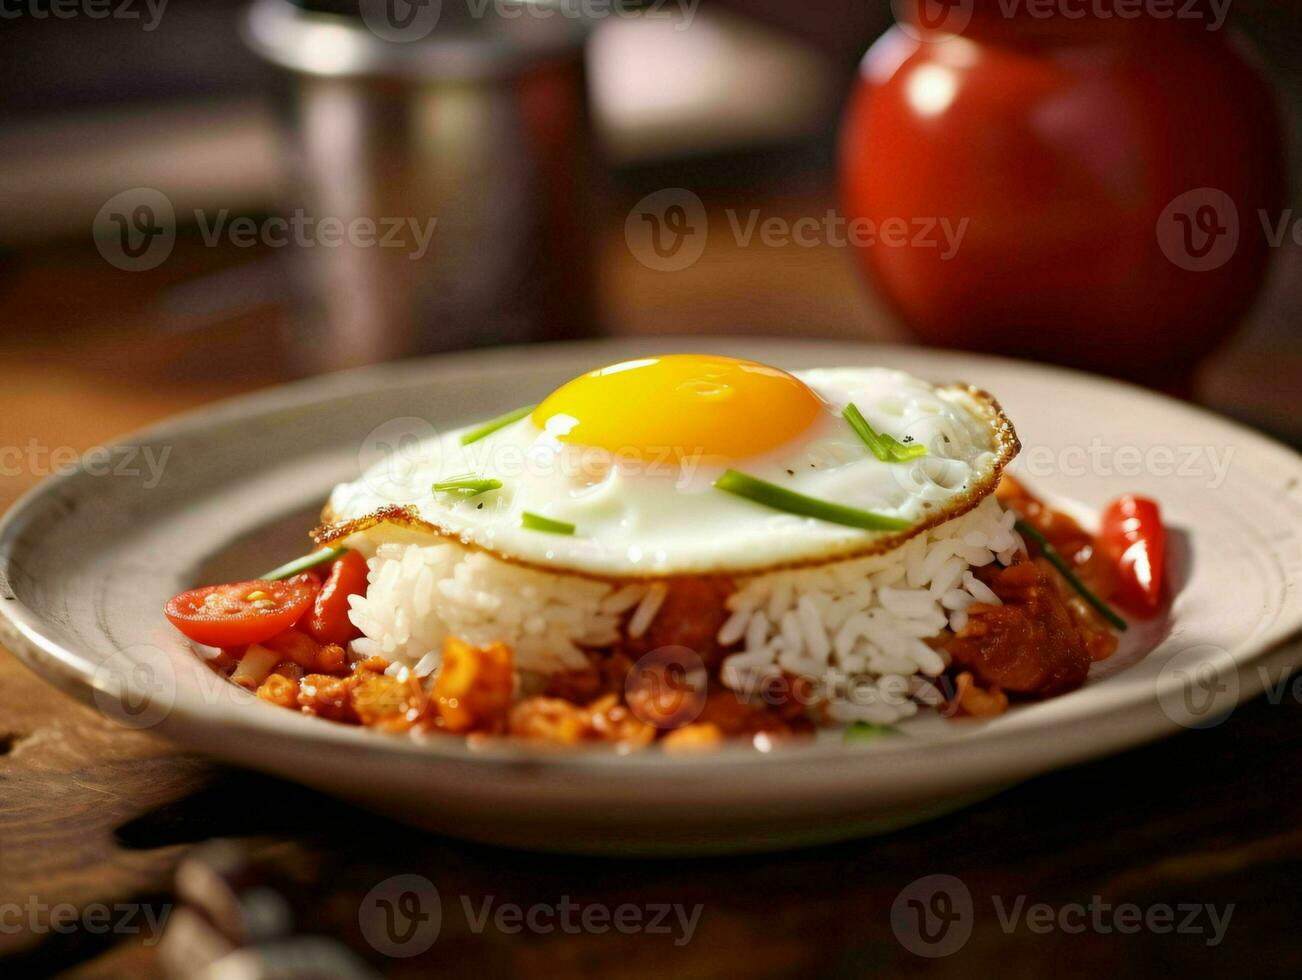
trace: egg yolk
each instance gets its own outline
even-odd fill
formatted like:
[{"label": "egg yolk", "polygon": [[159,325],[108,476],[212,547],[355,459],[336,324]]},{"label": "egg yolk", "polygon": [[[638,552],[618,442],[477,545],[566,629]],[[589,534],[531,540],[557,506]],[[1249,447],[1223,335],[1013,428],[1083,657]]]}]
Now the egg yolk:
[{"label": "egg yolk", "polygon": [[632,360],[601,368],[574,379],[552,393],[532,412],[532,421],[562,442],[600,448],[637,459],[678,461],[703,457],[736,460],[758,455],[786,443],[809,427],[824,405],[809,387],[788,373],[760,363],[721,356],[680,354]]}]

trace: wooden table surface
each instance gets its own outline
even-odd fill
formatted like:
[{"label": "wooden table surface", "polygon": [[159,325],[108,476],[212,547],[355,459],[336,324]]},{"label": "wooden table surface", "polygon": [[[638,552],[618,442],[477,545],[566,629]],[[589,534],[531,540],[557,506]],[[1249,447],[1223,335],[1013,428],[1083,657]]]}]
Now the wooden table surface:
[{"label": "wooden table surface", "polygon": [[[1254,976],[1302,976],[1302,942],[1294,939],[1302,911],[1302,704],[1292,697],[1246,704],[1222,725],[1027,783],[949,817],[884,837],[794,853],[720,859],[620,861],[521,854],[431,837],[288,784],[215,765],[145,734],[126,731],[56,692],[0,649],[0,975],[161,976],[167,949],[187,948],[170,934],[159,947],[146,916],[177,915],[176,867],[198,845],[205,868],[232,859],[206,841],[237,841],[238,875],[281,897],[293,911],[286,932],[337,938],[374,971],[400,976],[434,975],[449,967],[484,976],[852,977],[879,971],[902,976],[1201,975],[1237,968]],[[225,300],[215,311],[174,287],[216,274],[215,295],[232,292],[220,283],[248,257],[182,248],[157,272],[125,276],[77,249],[29,255],[0,274],[0,447],[21,447],[23,464],[0,481],[0,510],[44,474],[53,450],[80,451],[177,410],[278,381],[293,371],[269,338],[286,315],[279,302]],[[747,327],[764,333],[793,322],[810,335],[887,335],[841,257],[809,252],[704,268],[669,288],[609,249],[607,317],[618,333],[701,331],[724,326],[728,308],[745,298],[768,313]],[[489,906],[701,907],[692,935],[517,933],[494,919],[475,933],[461,900],[476,909]],[[388,959],[359,933],[358,910],[371,888],[399,873],[425,876],[442,895],[442,931],[428,951],[409,959]],[[891,905],[909,883],[934,873],[955,876],[973,899],[972,935],[958,951],[937,960],[914,955],[892,930]],[[1100,905],[1135,904],[1157,927],[1124,932]],[[1047,929],[1023,913],[1039,902],[1069,927]],[[116,928],[100,929],[85,912],[102,904]],[[1177,927],[1162,928],[1167,905]],[[773,302],[753,302],[767,288]]]}]

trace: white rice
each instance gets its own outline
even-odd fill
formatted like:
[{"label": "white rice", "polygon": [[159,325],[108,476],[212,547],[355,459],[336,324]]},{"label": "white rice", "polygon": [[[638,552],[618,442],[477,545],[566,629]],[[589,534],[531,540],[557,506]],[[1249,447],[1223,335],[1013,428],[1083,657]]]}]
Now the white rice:
[{"label": "white rice", "polygon": [[816,680],[833,720],[890,723],[915,712],[921,690],[917,676],[934,677],[947,667],[946,657],[925,643],[947,627],[957,630],[967,622],[966,608],[977,602],[999,604],[997,596],[969,571],[996,561],[1008,565],[1023,546],[1013,527],[1015,517],[990,497],[969,513],[918,536],[894,552],[820,567],[768,573],[743,580],[725,603],[732,613],[716,637],[723,646],[742,640],[737,652],[725,659],[721,674],[724,684],[742,692],[757,692],[784,672],[801,674]]},{"label": "white rice", "polygon": [[[917,702],[934,701],[934,689],[924,681],[944,671],[947,659],[925,642],[947,628],[961,630],[972,604],[1000,601],[970,570],[996,561],[1008,565],[1024,546],[1013,527],[1015,517],[989,496],[975,510],[919,535],[891,553],[810,568],[771,572],[740,579],[725,604],[730,614],[717,634],[719,644],[736,649],[722,663],[722,683],[748,695],[787,672],[812,679],[833,720],[890,723],[917,711]],[[540,675],[589,666],[584,649],[611,646],[623,636],[640,637],[650,626],[669,592],[664,584],[611,584],[516,566],[456,544],[396,540],[379,544],[371,561],[368,593],[350,598],[352,620],[365,636],[352,644],[358,655],[382,655],[426,677],[437,669],[444,639],[451,635],[477,645],[501,641],[513,647],[518,669]]]},{"label": "white rice", "polygon": [[379,544],[371,561],[367,595],[350,597],[350,618],[365,636],[352,642],[353,650],[362,656],[379,655],[414,668],[419,677],[436,670],[445,638],[453,635],[477,646],[502,641],[513,647],[517,667],[542,675],[589,665],[584,649],[608,646],[618,641],[625,612],[632,609],[632,620],[649,624],[665,594],[662,586],[657,592],[639,584],[621,587],[573,576],[552,574],[510,564],[451,542],[433,544],[389,542]]}]

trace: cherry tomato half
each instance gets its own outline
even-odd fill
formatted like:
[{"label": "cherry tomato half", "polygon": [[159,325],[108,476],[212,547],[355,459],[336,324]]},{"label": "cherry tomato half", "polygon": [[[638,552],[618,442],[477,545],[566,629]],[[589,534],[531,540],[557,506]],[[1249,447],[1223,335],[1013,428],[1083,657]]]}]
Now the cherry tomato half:
[{"label": "cherry tomato half", "polygon": [[1120,576],[1120,584],[1115,595],[1116,601],[1128,609],[1141,614],[1150,614],[1157,611],[1161,604],[1165,550],[1165,530],[1157,503],[1147,498],[1127,494],[1110,504],[1102,515],[1099,539],[1103,549],[1114,561]]},{"label": "cherry tomato half", "polygon": [[297,625],[320,643],[344,645],[361,633],[350,621],[348,597],[355,594],[364,594],[367,588],[368,567],[365,558],[356,551],[348,551],[330,565],[328,575],[310,610]]},{"label": "cherry tomato half", "polygon": [[263,642],[291,626],[309,609],[320,588],[319,582],[310,574],[301,574],[284,581],[256,580],[204,587],[179,594],[164,604],[164,614],[173,625],[193,641],[207,645],[227,648]]}]

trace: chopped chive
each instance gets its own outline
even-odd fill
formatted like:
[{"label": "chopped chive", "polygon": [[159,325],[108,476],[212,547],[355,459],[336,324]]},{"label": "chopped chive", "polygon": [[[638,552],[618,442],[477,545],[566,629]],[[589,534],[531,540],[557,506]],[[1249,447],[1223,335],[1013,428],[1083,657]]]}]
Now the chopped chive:
[{"label": "chopped chive", "polygon": [[520,526],[521,528],[562,535],[573,535],[577,527],[571,523],[555,520],[530,512],[526,511],[521,513]]},{"label": "chopped chive", "polygon": [[1063,576],[1070,585],[1095,609],[1112,625],[1120,631],[1126,631],[1129,625],[1105,602],[1089,590],[1077,577],[1063,558],[1039,530],[1019,518],[1015,523],[1015,527],[1020,533],[1033,539],[1039,547],[1043,555]]},{"label": "chopped chive", "polygon": [[460,441],[463,446],[469,445],[480,440],[502,428],[515,422],[529,414],[537,406],[528,405],[492,419],[469,431],[462,434]]},{"label": "chopped chive", "polygon": [[849,742],[867,742],[874,741],[880,738],[894,734],[895,730],[892,726],[876,724],[860,720],[851,724],[844,733],[844,741]]},{"label": "chopped chive", "polygon": [[739,472],[729,469],[713,484],[717,488],[774,509],[842,525],[871,530],[902,530],[911,526],[908,521],[821,500],[803,495]]},{"label": "chopped chive", "polygon": [[849,403],[841,413],[844,418],[878,459],[883,462],[894,463],[904,462],[927,454],[927,447],[921,444],[905,445],[888,434],[875,432],[854,403]]},{"label": "chopped chive", "polygon": [[342,556],[348,549],[341,547],[332,547],[309,554],[293,560],[261,576],[259,580],[268,581],[275,581],[285,579],[318,565],[333,561]]},{"label": "chopped chive", "polygon": [[464,474],[434,484],[432,488],[434,492],[455,492],[467,497],[471,497],[482,493],[501,488],[501,481],[490,478],[479,478],[472,474]]}]

